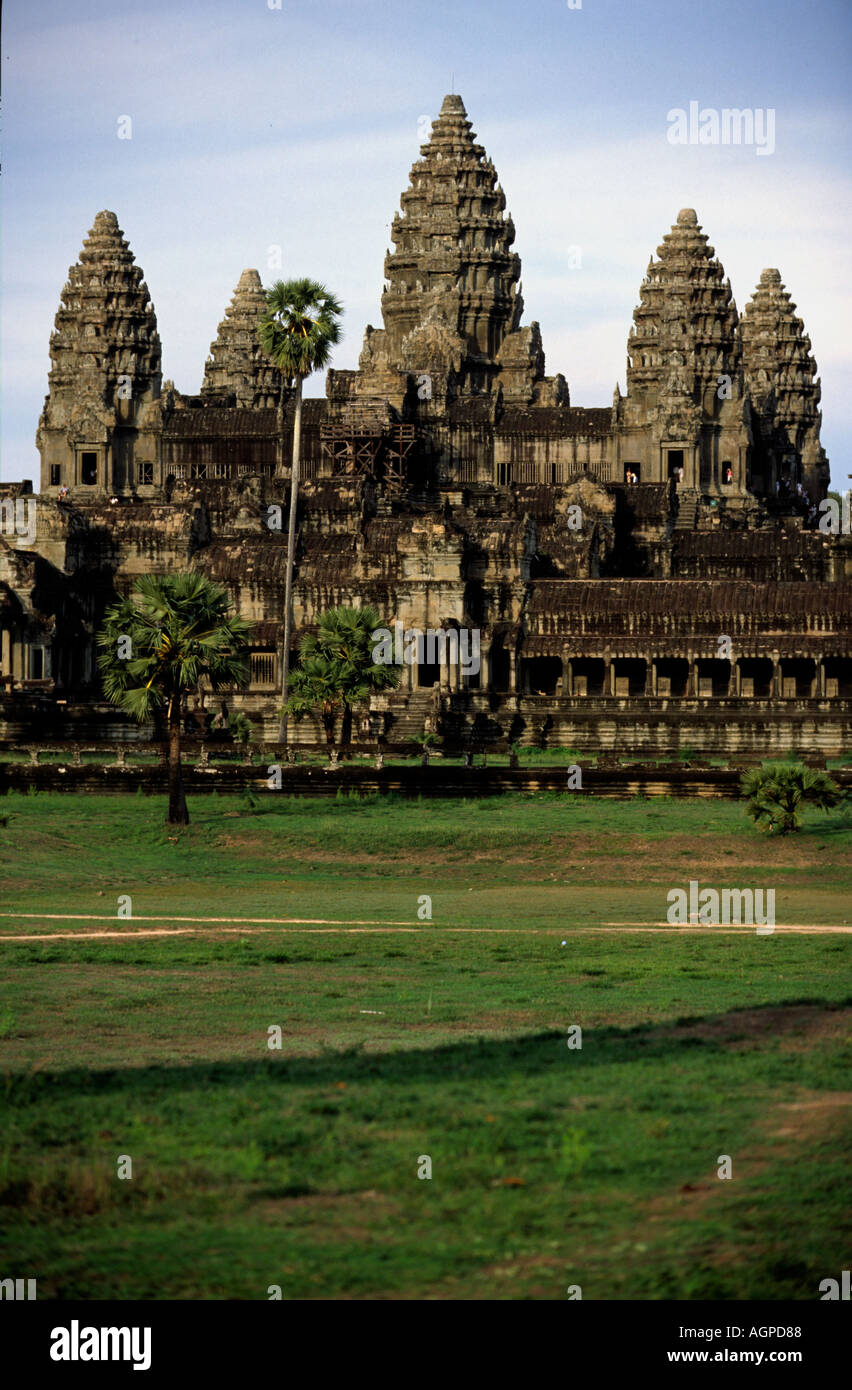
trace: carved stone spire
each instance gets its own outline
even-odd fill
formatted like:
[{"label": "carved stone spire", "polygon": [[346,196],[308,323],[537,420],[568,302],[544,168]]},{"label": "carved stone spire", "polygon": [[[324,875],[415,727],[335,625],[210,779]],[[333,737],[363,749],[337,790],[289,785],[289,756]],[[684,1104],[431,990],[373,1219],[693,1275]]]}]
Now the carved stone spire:
[{"label": "carved stone spire", "polygon": [[274,408],[280,404],[284,378],[264,354],[257,339],[256,328],[267,307],[266,298],[258,271],[246,268],[242,273],[231,301],[219,326],[217,338],[211,345],[200,395],[205,404],[222,403],[233,400],[236,406],[244,408]]},{"label": "carved stone spire", "polygon": [[665,393],[674,373],[676,387],[688,394],[699,404],[708,386],[717,386],[720,375],[741,382],[741,347],[737,330],[738,316],[728,279],[699,225],[694,209],[683,209],[657,251],[658,260],[650,260],[628,341],[627,394]]},{"label": "carved stone spire", "polygon": [[386,288],[381,299],[385,333],[367,333],[368,356],[381,358],[396,371],[417,371],[423,367],[418,333],[425,328],[429,352],[441,348],[451,371],[474,391],[488,390],[497,369],[496,360],[506,336],[518,327],[523,305],[519,291],[520,259],[511,249],[516,234],[493,164],[474,138],[461,96],[446,96],[428,142],[421,147],[421,159],[412,166],[409,188],[401,195],[401,213],[394,217],[391,235],[395,248],[385,260]]},{"label": "carved stone spire", "polygon": [[83,385],[106,405],[112,405],[119,376],[130,374],[140,395],[160,382],[161,349],[154,312],[141,268],[136,264],[113,211],[98,212],[76,264],[70,268],[50,341],[51,366],[49,384],[51,396],[72,387],[76,394]]},{"label": "carved stone spire", "polygon": [[70,268],[50,340],[49,391],[39,424],[37,443],[42,455],[42,486],[51,487],[51,464],[64,484],[121,491],[134,487],[139,480],[137,465],[146,464],[141,474],[147,482],[157,461],[157,440],[146,432],[158,423],[161,380],[161,348],[156,318],[146,284],[112,211],[100,211],[83,245],[78,262]]},{"label": "carved stone spire", "polygon": [[774,455],[777,473],[792,476],[791,468],[797,461],[803,464],[803,481],[818,490],[827,484],[827,461],[819,441],[821,388],[810,340],[777,268],[762,270],[759,283],[744,313],[741,327],[746,385],[758,420],[763,448]]}]

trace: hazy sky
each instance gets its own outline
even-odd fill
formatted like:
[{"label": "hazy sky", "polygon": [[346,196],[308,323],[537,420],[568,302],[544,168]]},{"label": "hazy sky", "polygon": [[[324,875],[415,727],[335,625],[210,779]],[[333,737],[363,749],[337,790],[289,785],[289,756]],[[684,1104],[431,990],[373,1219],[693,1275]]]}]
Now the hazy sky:
[{"label": "hazy sky", "polygon": [[[823,384],[824,438],[836,487],[852,472],[852,210],[849,127],[852,14],[851,0],[715,0],[582,0],[580,9],[552,0],[279,0],[209,0],[7,0],[3,10],[2,477],[39,477],[34,434],[47,386],[48,341],[63,284],[98,210],[113,209],[149,284],[163,344],[163,371],[185,393],[199,390],[207,352],[243,267],[256,266],[265,282],[302,274],[327,282],[345,303],[345,331],[333,365],[355,367],[366,323],[378,325],[389,226],[425,132],[447,91],[458,91],[505,188],[523,266],[524,322],[541,322],[548,371],[565,373],[574,405],[609,405],[616,380],[624,390],[626,340],[646,263],[682,206],[694,206],[744,308],[764,267],[778,267],[810,335]],[[775,152],[761,156],[753,146],[670,144],[667,115],[695,100],[701,108],[775,110]],[[282,269],[269,269],[269,247],[282,247]],[[132,118],[132,139],[118,139],[119,119]]]}]

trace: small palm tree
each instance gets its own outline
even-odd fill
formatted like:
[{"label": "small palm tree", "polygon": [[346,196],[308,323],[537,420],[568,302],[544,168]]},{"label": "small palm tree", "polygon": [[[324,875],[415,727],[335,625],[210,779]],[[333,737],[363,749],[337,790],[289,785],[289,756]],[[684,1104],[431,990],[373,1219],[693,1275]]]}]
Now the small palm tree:
[{"label": "small palm tree", "polygon": [[372,693],[397,688],[400,675],[398,667],[374,662],[372,633],[380,627],[381,619],[373,608],[341,608],[329,610],[320,617],[316,634],[306,634],[300,645],[299,666],[293,671],[288,709],[297,719],[314,710],[319,710],[325,732],[329,753],[334,747],[335,722],[338,709],[343,711],[342,743],[350,741],[352,709],[366,702]]},{"label": "small palm tree", "polygon": [[808,805],[825,811],[836,805],[843,797],[836,783],[825,772],[800,764],[774,764],[768,763],[747,773],[742,780],[742,794],[748,798],[746,810],[757,826],[773,834],[785,834],[795,831],[800,827],[802,810]]},{"label": "small palm tree", "polygon": [[98,659],[104,691],[109,701],[142,722],[165,709],[169,744],[169,824],[189,824],[181,768],[180,710],[185,695],[197,691],[200,681],[206,678],[215,692],[225,686],[247,684],[250,625],[233,613],[227,591],[198,573],[180,573],[172,575],[140,577],[132,592],[106,611],[103,626],[97,637]]},{"label": "small palm tree", "polygon": [[234,742],[245,747],[250,741],[253,727],[250,719],[240,711],[231,714],[228,718],[227,725],[229,731]]},{"label": "small palm tree", "polygon": [[263,350],[288,379],[296,383],[285,594],[284,635],[282,673],[282,706],[280,740],[286,747],[287,739],[288,690],[293,573],[301,439],[302,395],[304,381],[313,371],[322,369],[329,361],[332,346],[339,342],[342,305],[323,285],[308,279],[277,281],[267,293],[267,311],[257,327],[258,338]]},{"label": "small palm tree", "polygon": [[428,732],[424,730],[422,734],[409,736],[406,741],[412,756],[418,755],[427,761],[431,751],[439,747],[439,740],[435,732]]}]

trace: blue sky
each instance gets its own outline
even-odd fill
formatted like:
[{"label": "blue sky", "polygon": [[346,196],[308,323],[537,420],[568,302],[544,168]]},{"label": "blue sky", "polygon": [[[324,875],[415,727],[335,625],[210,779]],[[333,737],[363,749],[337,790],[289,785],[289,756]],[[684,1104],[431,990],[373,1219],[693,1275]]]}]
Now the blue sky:
[{"label": "blue sky", "polygon": [[[560,0],[280,0],[135,0],[6,0],[3,18],[2,477],[39,477],[34,434],[47,385],[48,340],[63,283],[98,210],[113,209],[147,278],[163,341],[163,370],[185,393],[199,390],[206,354],[243,267],[256,266],[264,281],[304,274],[326,281],[345,303],[345,332],[333,364],[355,367],[366,323],[378,324],[390,222],[427,126],[448,90],[460,92],[481,142],[495,162],[517,230],[527,321],[541,322],[548,372],[563,371],[577,405],[609,405],[616,380],[624,387],[626,339],[644,268],[682,206],[694,206],[728,274],[741,311],[765,266],[778,267],[811,337],[823,385],[823,437],[837,487],[852,473],[852,188],[849,129],[852,11],[849,0],[754,0],[697,5],[681,0],[584,0],[579,10]],[[761,157],[753,147],[670,145],[666,114],[695,100],[703,107],[775,110],[775,152]],[[117,138],[121,116],[132,117],[132,140]],[[282,269],[269,269],[269,247],[282,247]]]}]

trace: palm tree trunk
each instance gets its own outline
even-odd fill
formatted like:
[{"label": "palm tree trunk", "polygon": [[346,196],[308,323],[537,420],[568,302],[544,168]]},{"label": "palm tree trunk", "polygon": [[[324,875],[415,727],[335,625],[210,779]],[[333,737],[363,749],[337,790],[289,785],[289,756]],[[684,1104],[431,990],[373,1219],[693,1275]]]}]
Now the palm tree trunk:
[{"label": "palm tree trunk", "polygon": [[291,476],[291,486],[285,590],[284,637],[282,660],[282,711],[280,727],[280,743],[286,748],[288,740],[288,717],[286,706],[288,695],[292,605],[292,591],[295,545],[296,519],[298,496],[299,466],[301,435],[302,399],[303,378],[298,376],[296,388]]},{"label": "palm tree trunk", "polygon": [[180,712],[180,701],[173,697],[169,705],[169,755],[168,768],[169,790],[169,805],[167,823],[175,825],[189,825],[189,817],[185,797],[181,763]]}]

